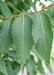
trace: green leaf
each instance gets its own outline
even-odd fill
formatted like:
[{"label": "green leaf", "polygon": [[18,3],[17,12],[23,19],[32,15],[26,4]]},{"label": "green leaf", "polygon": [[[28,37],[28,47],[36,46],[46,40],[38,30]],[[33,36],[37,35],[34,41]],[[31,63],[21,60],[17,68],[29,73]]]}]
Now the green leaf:
[{"label": "green leaf", "polygon": [[40,55],[38,54],[36,50],[36,46],[34,44],[32,47],[32,51],[36,56],[37,58],[41,59]]},{"label": "green leaf", "polygon": [[28,4],[27,3],[23,3],[24,5],[25,10],[29,10],[30,8]]},{"label": "green leaf", "polygon": [[46,12],[50,19],[53,26],[54,26],[54,13],[50,12]]},{"label": "green leaf", "polygon": [[53,73],[53,71],[51,65],[52,64],[46,64],[47,67],[50,72]]},{"label": "green leaf", "polygon": [[[5,53],[9,47],[11,43],[12,39],[11,30],[12,20],[10,18],[9,20],[5,20],[2,25],[2,27],[0,31],[0,50],[1,54]],[[0,7],[2,14],[6,17],[12,16],[12,14],[10,10],[7,6],[5,2],[1,1],[0,2]]]},{"label": "green leaf", "polygon": [[5,62],[3,59],[0,59],[0,72],[1,72],[6,75],[8,75],[7,72]]},{"label": "green leaf", "polygon": [[12,29],[13,38],[16,50],[19,61],[20,61],[21,67],[24,65],[28,56],[29,55],[32,48],[33,41],[32,38],[32,20],[27,16],[21,16],[17,18],[16,18],[13,24]]},{"label": "green leaf", "polygon": [[[53,6],[49,8],[48,9],[47,11],[54,13],[54,6]],[[54,4],[54,3],[53,2],[53,4]]]},{"label": "green leaf", "polygon": [[27,15],[34,21],[34,19],[35,15],[33,14],[29,14],[31,15]]},{"label": "green leaf", "polygon": [[53,39],[54,37],[54,13],[49,11],[46,11],[46,13],[49,17],[51,21],[52,27],[53,35]]},{"label": "green leaf", "polygon": [[0,73],[0,74],[1,75],[6,75],[1,72]]},{"label": "green leaf", "polygon": [[9,61],[8,59],[6,62],[7,66],[6,66],[8,74],[9,75],[17,75],[20,70],[20,65],[18,63]]},{"label": "green leaf", "polygon": [[10,10],[7,6],[5,2],[1,1],[0,2],[0,8],[2,13],[5,17],[9,17],[13,15],[12,14]]},{"label": "green leaf", "polygon": [[16,12],[21,13],[11,2],[7,2],[7,5],[16,11]]},{"label": "green leaf", "polygon": [[0,31],[2,29],[3,21],[0,21]]},{"label": "green leaf", "polygon": [[37,0],[35,0],[34,3],[35,5],[37,1]]},{"label": "green leaf", "polygon": [[27,0],[27,4],[31,7],[33,7],[33,8],[36,12],[36,1],[34,2],[31,0]]},{"label": "green leaf", "polygon": [[11,32],[12,28],[12,20],[10,18],[9,20],[5,20],[3,23],[2,28],[0,31],[0,50],[1,54],[6,53],[6,52],[10,45],[12,41],[12,36]]},{"label": "green leaf", "polygon": [[43,68],[41,59],[38,53],[36,52],[35,45],[33,45],[32,50],[32,51],[36,56],[38,59],[37,65],[38,67],[37,68],[40,72],[41,74],[45,74]]},{"label": "green leaf", "polygon": [[48,0],[44,0],[46,1]]},{"label": "green leaf", "polygon": [[53,39],[54,37],[54,27],[52,27],[53,35]]},{"label": "green leaf", "polygon": [[31,8],[32,1],[33,0],[25,0],[25,1]]},{"label": "green leaf", "polygon": [[42,59],[44,59],[46,63],[49,63],[50,61],[51,48],[52,48],[53,34],[51,28],[51,23],[49,17],[44,13],[39,13],[35,14],[35,15],[33,27],[33,39],[36,46],[36,50]]},{"label": "green leaf", "polygon": [[7,67],[6,65],[8,75],[16,75],[12,67],[12,64],[9,60],[5,63],[7,63]]},{"label": "green leaf", "polygon": [[37,62],[38,67],[38,71],[39,70],[41,74],[45,75],[44,70],[42,64],[42,62],[39,58],[38,60],[38,64]]},{"label": "green leaf", "polygon": [[36,71],[37,71],[35,62],[33,56],[30,56],[27,61],[26,65],[27,71],[29,75],[35,75]]},{"label": "green leaf", "polygon": [[15,75],[17,75],[20,70],[20,64],[16,63],[18,62],[13,62],[12,64],[14,72],[15,72]]},{"label": "green leaf", "polygon": [[18,57],[17,56],[15,50],[8,50],[7,53],[8,57],[9,57],[15,61],[19,63]]},{"label": "green leaf", "polygon": [[51,58],[54,64],[54,57],[51,57]]},{"label": "green leaf", "polygon": [[[4,21],[0,21],[0,30],[2,28],[3,22]],[[2,17],[4,16],[0,15],[0,19],[4,18]]]},{"label": "green leaf", "polygon": [[14,5],[16,5],[20,3],[20,2],[24,0],[14,0],[12,1]]},{"label": "green leaf", "polygon": [[30,9],[29,5],[25,2],[21,1],[18,5],[17,8],[19,9],[20,7],[20,10],[23,10],[21,11],[25,10],[26,11]]}]

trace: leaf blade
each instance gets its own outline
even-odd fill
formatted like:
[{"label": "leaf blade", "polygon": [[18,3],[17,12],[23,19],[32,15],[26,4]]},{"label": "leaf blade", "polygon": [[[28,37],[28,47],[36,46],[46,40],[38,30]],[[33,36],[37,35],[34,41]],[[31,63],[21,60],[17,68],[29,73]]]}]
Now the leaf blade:
[{"label": "leaf blade", "polygon": [[12,14],[10,10],[6,4],[5,2],[1,1],[0,2],[0,8],[2,13],[5,17],[9,17],[13,15]]},{"label": "leaf blade", "polygon": [[12,23],[11,19],[7,20],[6,19],[3,23],[2,28],[0,31],[0,50],[1,54],[6,53],[6,52],[10,45],[12,41],[12,37],[10,36],[12,36],[11,32],[12,28],[11,29]]},{"label": "leaf blade", "polygon": [[0,61],[0,72],[1,72],[6,75],[9,75],[7,73],[5,61],[2,59]]},{"label": "leaf blade", "polygon": [[[32,46],[33,42],[32,37],[32,28],[31,30],[32,26],[32,20],[27,16],[21,16],[17,18],[16,19],[13,24],[12,30],[13,38],[16,49],[16,50],[18,57],[19,61],[20,59],[20,64],[23,65],[25,64],[27,58],[30,53]],[[18,46],[17,47],[17,45],[18,45]]]},{"label": "leaf blade", "polygon": [[[44,13],[37,13],[34,20],[33,29],[33,39],[36,45],[36,49],[39,54],[43,60],[44,58],[46,62],[49,63],[50,59],[50,55],[52,46],[53,35],[51,27],[51,23],[49,17]],[[48,37],[49,37],[49,38],[48,39]],[[44,50],[44,51],[43,52],[43,50]]]}]

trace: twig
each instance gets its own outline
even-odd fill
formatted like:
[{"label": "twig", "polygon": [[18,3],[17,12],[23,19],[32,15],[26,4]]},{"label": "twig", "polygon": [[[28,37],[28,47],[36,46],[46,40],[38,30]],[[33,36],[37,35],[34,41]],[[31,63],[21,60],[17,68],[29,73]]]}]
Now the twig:
[{"label": "twig", "polygon": [[54,4],[50,5],[46,7],[45,7],[39,11],[31,12],[32,13],[21,14],[13,16],[0,19],[0,21],[3,20],[9,19],[21,16],[26,15],[28,15],[38,13],[44,10],[49,8],[50,7],[54,6]]}]

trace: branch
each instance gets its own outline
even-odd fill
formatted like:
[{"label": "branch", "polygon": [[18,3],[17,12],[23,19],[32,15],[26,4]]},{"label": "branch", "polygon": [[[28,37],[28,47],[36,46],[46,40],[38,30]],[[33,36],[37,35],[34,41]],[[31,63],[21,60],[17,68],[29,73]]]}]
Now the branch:
[{"label": "branch", "polygon": [[50,7],[54,6],[54,4],[53,4],[51,5],[50,5],[46,7],[45,7],[39,11],[31,12],[32,13],[21,14],[9,17],[1,19],[0,20],[0,21],[13,18],[21,16],[25,15],[23,16],[28,15],[29,15],[41,12],[42,11],[49,8]]}]

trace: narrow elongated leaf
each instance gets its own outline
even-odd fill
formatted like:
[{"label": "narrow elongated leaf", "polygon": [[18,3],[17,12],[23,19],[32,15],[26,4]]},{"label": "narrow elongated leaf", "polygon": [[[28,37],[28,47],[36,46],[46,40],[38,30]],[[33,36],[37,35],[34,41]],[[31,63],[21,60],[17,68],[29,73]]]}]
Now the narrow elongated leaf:
[{"label": "narrow elongated leaf", "polygon": [[12,16],[12,14],[10,10],[5,3],[6,2],[0,1],[0,7],[2,14],[6,17]]},{"label": "narrow elongated leaf", "polygon": [[0,22],[0,30],[1,30],[3,23],[4,22]]},{"label": "narrow elongated leaf", "polygon": [[46,12],[50,19],[53,26],[54,26],[54,13],[52,12],[48,12],[50,11]]},{"label": "narrow elongated leaf", "polygon": [[7,64],[7,69],[8,75],[16,75],[12,67],[12,64],[8,59]]},{"label": "narrow elongated leaf", "polygon": [[28,74],[29,75],[35,75],[36,71],[37,71],[35,62],[33,56],[30,56],[27,61],[26,66]]},{"label": "narrow elongated leaf", "polygon": [[[1,54],[5,53],[9,47],[11,43],[12,38],[11,33],[12,20],[10,18],[9,20],[5,20],[2,25],[2,27],[0,31],[0,50]],[[0,2],[0,7],[2,14],[6,17],[8,17],[12,15],[11,11],[10,10],[7,6],[5,2],[1,1]]]},{"label": "narrow elongated leaf", "polygon": [[16,62],[13,62],[12,64],[14,72],[15,72],[15,75],[17,75],[20,70],[20,64]]},{"label": "narrow elongated leaf", "polygon": [[37,67],[38,65],[37,69],[41,72],[40,73],[45,75],[43,68],[41,59],[35,48],[35,46],[33,44],[32,51],[37,57],[38,58]]},{"label": "narrow elongated leaf", "polygon": [[2,58],[0,61],[0,72],[1,72],[6,75],[8,75],[7,72],[5,62]]},{"label": "narrow elongated leaf", "polygon": [[37,62],[38,66],[38,70],[39,70],[41,74],[45,75],[44,70],[42,64],[42,62],[39,58],[38,60],[38,64]]},{"label": "narrow elongated leaf", "polygon": [[5,53],[9,47],[11,43],[12,39],[11,35],[12,37],[11,32],[12,27],[11,29],[12,23],[11,19],[8,20],[6,20],[3,22],[2,29],[0,31],[0,50],[1,54]]},{"label": "narrow elongated leaf", "polygon": [[54,38],[54,26],[52,27],[53,35],[53,40]]},{"label": "narrow elongated leaf", "polygon": [[32,51],[36,56],[37,58],[41,59],[41,58],[37,51],[36,50],[36,46],[34,44],[32,47]]},{"label": "narrow elongated leaf", "polygon": [[32,37],[32,20],[27,16],[21,16],[17,18],[16,19],[13,24],[12,30],[13,38],[16,50],[18,57],[18,58],[20,62],[21,66],[25,64],[27,58],[30,53],[30,51],[32,47],[33,42]]},{"label": "narrow elongated leaf", "polygon": [[16,12],[21,13],[11,2],[8,2],[7,5],[16,11]]},{"label": "narrow elongated leaf", "polygon": [[51,57],[51,58],[54,64],[54,57]]},{"label": "narrow elongated leaf", "polygon": [[39,13],[35,14],[35,15],[33,27],[33,39],[36,45],[36,51],[38,52],[42,59],[43,59],[48,63],[50,60],[51,47],[52,47],[53,34],[51,28],[51,23],[49,17],[44,13]]},{"label": "narrow elongated leaf", "polygon": [[[0,30],[2,27],[3,21],[0,21]],[[2,19],[4,17],[0,15],[0,19]]]},{"label": "narrow elongated leaf", "polygon": [[24,0],[13,0],[13,4],[16,5],[20,3],[20,2]]},{"label": "narrow elongated leaf", "polygon": [[17,75],[20,69],[20,65],[18,63],[9,61],[9,60],[6,61],[7,67],[6,65],[8,75]]}]

